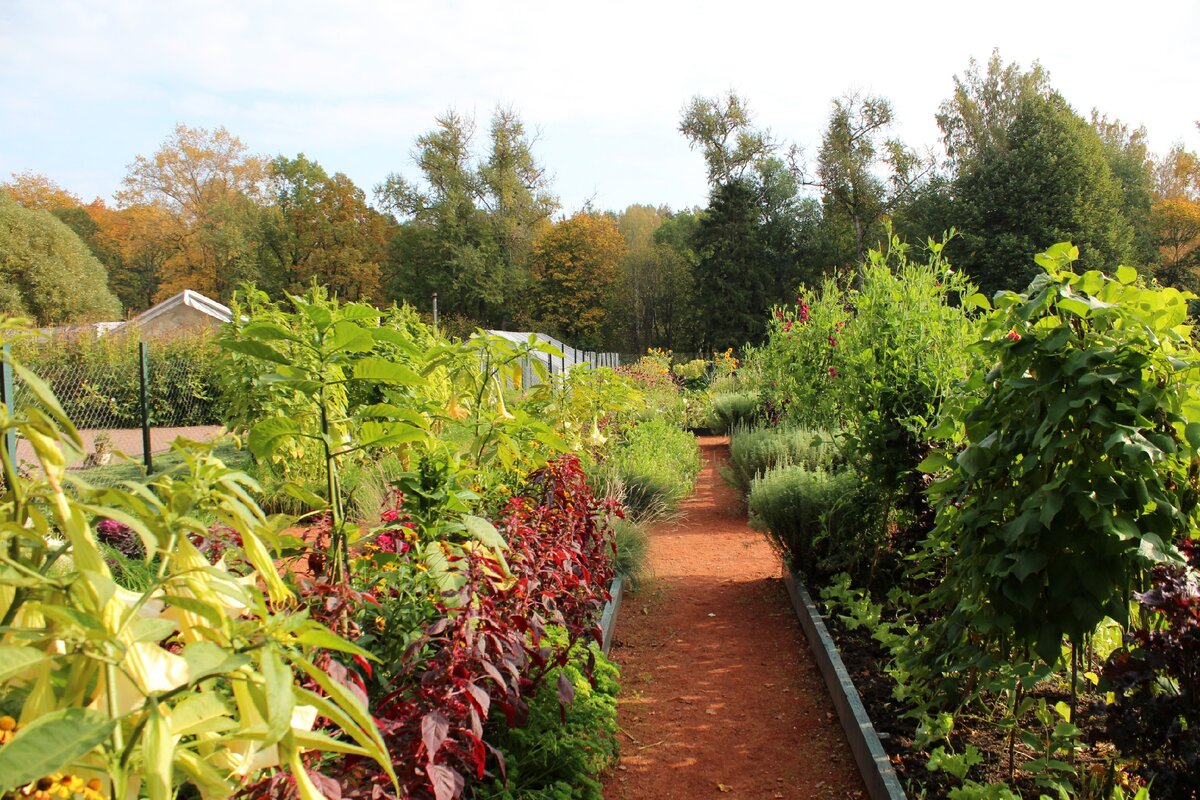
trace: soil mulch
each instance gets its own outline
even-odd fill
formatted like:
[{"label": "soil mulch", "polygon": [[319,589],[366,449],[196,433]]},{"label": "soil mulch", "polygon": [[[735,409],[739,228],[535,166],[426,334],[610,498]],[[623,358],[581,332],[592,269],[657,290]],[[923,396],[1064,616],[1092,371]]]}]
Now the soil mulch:
[{"label": "soil mulch", "polygon": [[622,691],[619,706],[622,758],[605,782],[606,800],[659,800],[703,798],[866,798],[866,794],[832,704],[787,598],[779,560],[762,535],[749,528],[736,492],[722,481],[715,467],[727,454],[727,438],[699,438],[706,462],[693,497],[683,505],[683,518],[651,532],[648,579],[623,604],[612,655],[622,668]]}]

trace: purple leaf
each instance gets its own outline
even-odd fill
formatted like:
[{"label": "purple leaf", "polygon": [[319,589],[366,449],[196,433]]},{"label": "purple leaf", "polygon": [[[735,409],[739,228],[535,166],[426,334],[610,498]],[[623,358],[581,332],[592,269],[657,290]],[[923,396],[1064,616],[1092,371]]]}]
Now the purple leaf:
[{"label": "purple leaf", "polygon": [[447,739],[449,731],[449,721],[441,712],[436,710],[430,712],[423,717],[421,723],[422,739],[427,752],[427,758],[431,766],[438,751]]}]

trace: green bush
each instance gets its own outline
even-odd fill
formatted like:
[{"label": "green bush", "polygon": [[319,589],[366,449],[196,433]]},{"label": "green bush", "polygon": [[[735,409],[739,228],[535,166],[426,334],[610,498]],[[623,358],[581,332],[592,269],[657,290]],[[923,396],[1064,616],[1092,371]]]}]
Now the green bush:
[{"label": "green bush", "polygon": [[648,536],[643,526],[630,519],[614,517],[611,522],[614,532],[617,551],[615,567],[617,573],[635,584],[645,577],[648,545]]},{"label": "green bush", "polygon": [[[619,669],[594,645],[590,645],[595,664],[591,681],[577,666],[590,658],[583,645],[576,645],[570,652],[568,664],[551,672],[529,706],[529,716],[525,726],[508,728],[502,715],[493,715],[492,722],[500,728],[493,740],[494,745],[504,756],[507,784],[498,781],[475,790],[477,800],[602,800],[602,787],[597,776],[615,762],[618,754],[617,700]],[[558,686],[560,674],[567,677],[574,689],[574,701],[564,706],[560,704]],[[551,628],[547,632],[552,644],[561,644],[566,641],[560,629]]]},{"label": "green bush", "polygon": [[870,571],[878,557],[881,526],[877,522],[871,489],[856,473],[846,470],[835,472],[794,465],[774,468],[752,481],[748,502],[751,524],[765,533],[787,562],[810,579],[820,579],[842,571],[860,575]]},{"label": "green bush", "polygon": [[736,427],[731,434],[730,458],[727,476],[736,488],[744,494],[748,492],[755,477],[776,467],[793,465],[805,467],[810,470],[833,470],[845,464],[830,432],[788,427],[764,428]]},{"label": "green bush", "polygon": [[[111,334],[97,339],[82,337],[27,340],[20,345],[19,357],[49,384],[69,418],[80,428],[135,428],[141,425],[141,385],[138,338],[131,335]],[[210,336],[202,334],[193,334],[152,341],[148,347],[150,423],[156,427],[168,427],[219,424],[218,404],[221,388],[217,373],[217,349]],[[18,382],[17,404],[33,401]]]},{"label": "green bush", "polygon": [[606,495],[621,496],[634,521],[647,521],[667,516],[677,509],[679,503],[690,495],[701,466],[701,457],[694,438],[691,434],[664,420],[654,419],[636,426],[624,441],[616,446],[603,466],[603,479],[608,484]]},{"label": "green bush", "polygon": [[729,433],[737,426],[751,424],[758,413],[758,397],[752,394],[736,392],[716,395],[712,400],[712,409],[709,419],[709,428],[716,434],[720,435]]}]

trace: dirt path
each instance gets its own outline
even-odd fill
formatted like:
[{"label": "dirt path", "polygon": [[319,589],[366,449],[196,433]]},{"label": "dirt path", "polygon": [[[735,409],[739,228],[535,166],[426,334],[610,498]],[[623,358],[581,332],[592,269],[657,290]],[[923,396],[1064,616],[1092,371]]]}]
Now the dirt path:
[{"label": "dirt path", "polygon": [[652,532],[649,560],[652,576],[638,592],[627,597],[618,622],[613,656],[623,671],[619,717],[623,757],[605,784],[605,800],[651,800],[727,798],[806,800],[810,798],[865,798],[866,794],[827,693],[787,599],[778,560],[759,533],[749,529],[735,493],[717,474],[714,463],[727,457],[726,438],[700,438],[706,462],[694,495],[683,507],[683,519]]}]

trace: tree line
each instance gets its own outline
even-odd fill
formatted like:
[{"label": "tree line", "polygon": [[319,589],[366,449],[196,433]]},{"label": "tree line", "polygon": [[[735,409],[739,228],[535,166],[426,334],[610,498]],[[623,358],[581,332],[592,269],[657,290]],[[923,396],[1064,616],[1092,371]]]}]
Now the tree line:
[{"label": "tree line", "polygon": [[1147,132],[1095,111],[1086,120],[1066,102],[1038,63],[1026,70],[993,54],[985,65],[972,61],[937,111],[941,151],[915,149],[889,134],[895,113],[885,97],[850,94],[834,100],[819,145],[808,151],[757,125],[743,96],[694,97],[682,110],[679,131],[705,159],[709,189],[707,207],[679,210],[650,205],[564,214],[545,167],[534,158],[534,138],[513,109],[496,108],[484,132],[471,117],[448,110],[413,145],[414,174],[393,173],[369,195],[341,172],[332,174],[303,154],[270,158],[254,154],[231,132],[178,126],[153,155],[134,158],[112,205],[98,199],[88,203],[40,174],[18,173],[0,187],[0,312],[34,317],[42,325],[122,318],[188,287],[225,301],[239,285],[250,282],[276,297],[316,281],[346,299],[408,303],[428,313],[436,291],[445,324],[466,331],[476,326],[547,331],[580,347],[641,351],[650,346],[687,350],[734,348],[763,338],[767,309],[794,297],[797,286],[839,274],[852,283],[868,249],[887,241],[887,229],[916,244],[956,231],[945,253],[986,290],[1023,287],[1032,274],[1031,255],[1054,241],[1075,241],[1090,267],[1111,268],[1123,262],[1168,285],[1200,289],[1200,158],[1179,144],[1160,156],[1148,151]]}]

